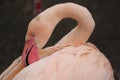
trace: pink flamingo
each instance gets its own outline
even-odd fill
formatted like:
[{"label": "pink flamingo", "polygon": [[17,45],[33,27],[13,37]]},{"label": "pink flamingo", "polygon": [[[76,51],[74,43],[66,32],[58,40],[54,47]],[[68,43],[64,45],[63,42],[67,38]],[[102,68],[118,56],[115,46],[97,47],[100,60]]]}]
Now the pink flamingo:
[{"label": "pink flamingo", "polygon": [[[59,4],[52,7],[48,9],[41,13],[30,22],[26,36],[26,42],[22,57],[22,61],[25,65],[29,65],[18,73],[14,78],[13,80],[114,80],[112,67],[111,67],[110,63],[106,57],[93,45],[89,43],[86,43],[89,37],[93,31],[95,23],[91,15],[87,9],[77,4],[71,3],[62,3],[64,4]],[[69,33],[64,37],[55,45],[54,46],[43,49],[42,48],[48,40],[54,28],[59,21],[64,18],[69,18],[67,17],[75,19],[78,23],[78,26],[76,27]]]}]

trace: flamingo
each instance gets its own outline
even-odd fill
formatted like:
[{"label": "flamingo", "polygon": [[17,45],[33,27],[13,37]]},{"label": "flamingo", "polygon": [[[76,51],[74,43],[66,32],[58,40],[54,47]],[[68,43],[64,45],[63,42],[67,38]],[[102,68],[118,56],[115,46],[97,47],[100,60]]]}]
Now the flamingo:
[{"label": "flamingo", "polygon": [[[80,5],[73,3],[61,3],[49,8],[41,13],[37,16],[30,22],[26,36],[26,43],[23,51],[22,58],[22,62],[26,67],[17,74],[13,79],[14,80],[114,80],[113,72],[112,67],[109,61],[102,52],[101,53],[97,47],[92,44],[87,42],[90,36],[94,29],[95,24],[93,19],[89,11],[84,7]],[[64,37],[56,44],[53,46],[43,49],[42,48],[48,40],[57,23],[63,19],[65,18],[72,18],[76,20],[78,24],[75,28]]]}]

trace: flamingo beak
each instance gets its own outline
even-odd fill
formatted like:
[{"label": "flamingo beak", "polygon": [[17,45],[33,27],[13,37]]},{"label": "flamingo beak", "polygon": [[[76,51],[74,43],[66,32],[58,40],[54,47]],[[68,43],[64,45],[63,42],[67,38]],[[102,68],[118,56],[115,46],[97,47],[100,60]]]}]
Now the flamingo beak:
[{"label": "flamingo beak", "polygon": [[35,43],[34,38],[29,39],[31,40],[26,41],[23,52],[22,57],[22,61],[25,66],[26,66],[33,63],[34,62],[38,61],[39,59],[38,49]]}]

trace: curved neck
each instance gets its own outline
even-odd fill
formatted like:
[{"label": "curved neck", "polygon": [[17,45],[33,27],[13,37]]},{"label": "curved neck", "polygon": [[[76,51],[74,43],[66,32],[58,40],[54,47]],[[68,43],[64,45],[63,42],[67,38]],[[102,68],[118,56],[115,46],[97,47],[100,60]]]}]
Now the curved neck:
[{"label": "curved neck", "polygon": [[61,43],[65,43],[69,42],[72,43],[73,41],[73,45],[75,43],[86,43],[86,42],[91,34],[94,28],[94,26],[95,24],[93,19],[91,15],[87,9],[86,8],[76,4],[72,3],[63,3],[65,4],[61,4],[53,6],[54,7],[49,8],[37,16],[38,17],[40,17],[40,20],[46,24],[48,25],[49,23],[49,26],[43,27],[47,29],[45,30],[48,31],[47,35],[46,37],[48,38],[44,39],[44,43],[41,43],[42,46],[41,47],[45,46],[44,45],[48,40],[53,30],[58,23],[60,21],[65,18],[71,18],[76,20],[78,24],[78,26],[74,29],[66,36],[59,42]]}]

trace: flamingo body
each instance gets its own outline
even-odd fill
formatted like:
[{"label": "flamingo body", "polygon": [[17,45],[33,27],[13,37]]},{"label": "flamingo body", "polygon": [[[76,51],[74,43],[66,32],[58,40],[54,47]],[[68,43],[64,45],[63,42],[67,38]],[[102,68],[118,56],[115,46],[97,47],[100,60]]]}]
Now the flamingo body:
[{"label": "flamingo body", "polygon": [[69,46],[62,49],[56,52],[51,55],[36,62],[23,69],[13,80],[114,80],[112,75],[113,75],[112,69],[110,64],[106,57],[98,50],[88,46],[82,45],[78,46]]}]

